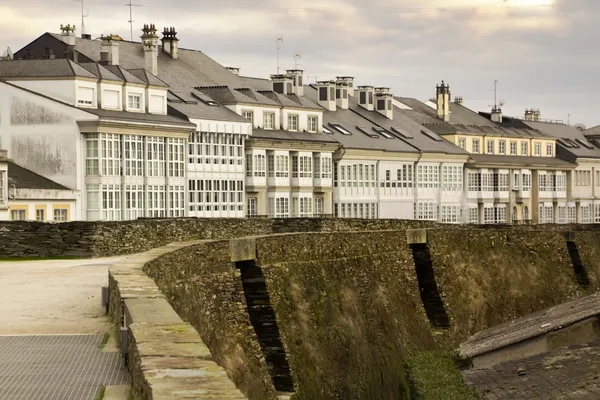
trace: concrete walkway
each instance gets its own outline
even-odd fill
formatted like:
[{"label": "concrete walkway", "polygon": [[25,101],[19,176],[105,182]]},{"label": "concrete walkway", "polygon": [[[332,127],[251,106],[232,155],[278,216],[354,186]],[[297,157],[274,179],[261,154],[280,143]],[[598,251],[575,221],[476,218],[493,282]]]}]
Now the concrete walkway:
[{"label": "concrete walkway", "polygon": [[110,329],[108,320],[105,316],[105,310],[101,305],[101,287],[107,285],[108,267],[119,258],[103,259],[26,261],[0,262],[0,335],[27,334],[64,334],[87,333],[104,333]]},{"label": "concrete walkway", "polygon": [[[128,373],[112,340],[103,346],[104,335],[112,328],[101,303],[101,287],[107,285],[108,268],[120,258],[104,259],[26,261],[0,262],[0,399],[5,400],[95,400],[103,386],[129,385]],[[120,390],[109,389],[110,399],[127,400],[127,389],[120,386]]]}]

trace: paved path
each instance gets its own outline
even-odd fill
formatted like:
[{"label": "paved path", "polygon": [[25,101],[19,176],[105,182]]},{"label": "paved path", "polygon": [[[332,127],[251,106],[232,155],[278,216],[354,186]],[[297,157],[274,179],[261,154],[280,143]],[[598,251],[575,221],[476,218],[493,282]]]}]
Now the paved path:
[{"label": "paved path", "polygon": [[519,400],[576,399],[595,400],[600,399],[600,341],[582,346],[575,346],[520,360],[500,364],[488,369],[475,369],[463,372],[466,382],[476,387],[484,396],[485,400]]},{"label": "paved path", "polygon": [[101,287],[107,285],[108,267],[119,258],[108,259],[27,261],[0,262],[0,335],[13,334],[47,334],[104,333],[110,329],[108,320],[105,316],[105,310],[101,305]]},{"label": "paved path", "polygon": [[128,385],[129,377],[118,352],[100,349],[104,334],[111,329],[105,310],[101,303],[101,287],[107,285],[108,267],[120,258],[103,259],[0,262],[0,400],[95,400],[102,386],[113,385]]}]

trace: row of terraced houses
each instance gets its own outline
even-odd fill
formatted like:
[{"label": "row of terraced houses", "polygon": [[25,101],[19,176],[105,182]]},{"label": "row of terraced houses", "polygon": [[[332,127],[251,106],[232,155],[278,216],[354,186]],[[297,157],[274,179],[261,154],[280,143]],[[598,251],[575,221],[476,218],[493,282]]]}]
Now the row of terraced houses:
[{"label": "row of terraced houses", "polygon": [[76,38],[74,26],[66,25],[59,34],[45,33],[0,64],[0,209],[0,220],[66,221],[71,220],[120,220],[173,217],[233,218],[250,217],[319,217],[416,219],[453,223],[497,224],[512,223],[600,223],[600,129],[583,130],[561,123],[542,120],[539,111],[527,110],[522,118],[503,117],[500,107],[477,113],[463,106],[461,97],[452,97],[449,84],[442,82],[435,86],[435,98],[425,101],[393,95],[389,88],[357,85],[350,75],[307,84],[302,70],[294,69],[267,79],[241,76],[239,69],[224,67],[200,51],[179,48],[176,30],[168,27],[159,33],[153,25],[144,25],[140,42],[130,42],[113,35],[93,39],[88,34]]}]

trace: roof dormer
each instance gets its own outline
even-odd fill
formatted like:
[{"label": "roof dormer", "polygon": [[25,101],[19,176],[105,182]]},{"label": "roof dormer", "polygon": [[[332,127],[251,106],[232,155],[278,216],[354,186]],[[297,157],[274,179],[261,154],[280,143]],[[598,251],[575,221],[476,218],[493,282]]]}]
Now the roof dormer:
[{"label": "roof dormer", "polygon": [[336,111],[336,81],[318,81],[315,85],[318,91],[318,104],[330,111]]},{"label": "roof dormer", "polygon": [[393,96],[390,92],[390,89],[386,87],[379,87],[374,89],[375,95],[375,110],[384,116],[389,119],[393,119]]},{"label": "roof dormer", "polygon": [[360,86],[357,88],[358,96],[358,104],[365,109],[369,111],[374,111],[374,86]]}]

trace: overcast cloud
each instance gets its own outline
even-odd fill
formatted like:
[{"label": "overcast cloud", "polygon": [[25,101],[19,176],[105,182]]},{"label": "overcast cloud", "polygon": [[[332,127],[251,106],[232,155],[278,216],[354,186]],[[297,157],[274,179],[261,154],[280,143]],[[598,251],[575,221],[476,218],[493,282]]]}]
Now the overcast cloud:
[{"label": "overcast cloud", "polygon": [[[141,24],[154,22],[157,27],[174,26],[179,32],[180,46],[201,50],[222,64],[241,68],[242,75],[266,77],[276,70],[276,36],[284,36],[281,52],[281,68],[293,68],[295,52],[302,56],[300,68],[305,69],[309,81],[329,79],[339,75],[355,76],[357,85],[390,86],[396,95],[426,99],[435,95],[435,84],[443,79],[450,83],[453,95],[463,95],[465,105],[475,110],[488,110],[493,101],[493,80],[498,79],[498,98],[505,101],[505,115],[523,116],[525,108],[540,108],[543,118],[567,120],[569,113],[571,123],[582,122],[589,127],[600,123],[599,107],[594,102],[600,90],[600,58],[596,55],[599,32],[600,0],[240,0],[132,0],[143,7],[134,7],[134,40],[139,41]],[[14,52],[46,31],[58,32],[60,24],[80,24],[80,4],[72,0],[3,0],[0,4],[0,52],[10,45]],[[86,32],[95,37],[112,32],[129,40],[129,9],[124,5],[128,0],[84,0],[90,16],[86,19]]]}]

